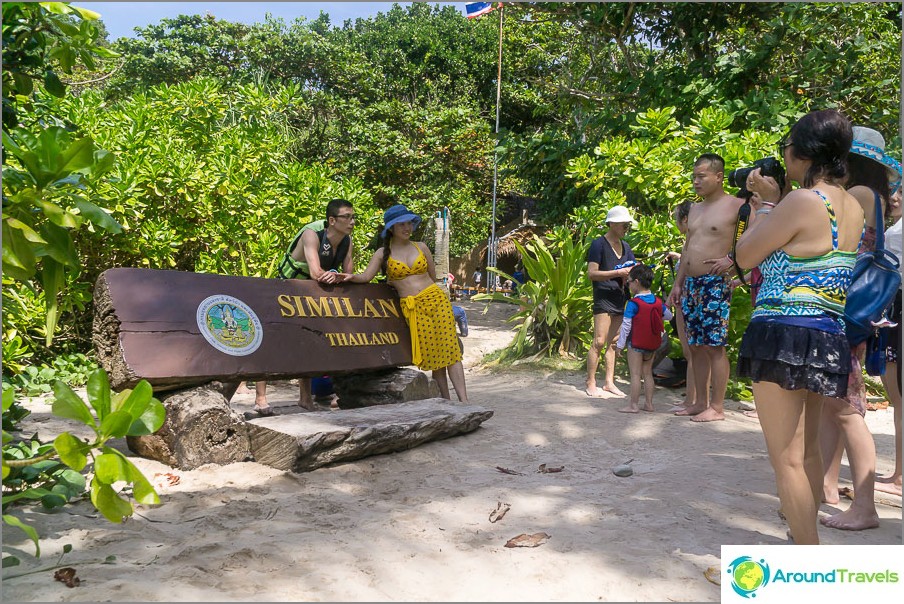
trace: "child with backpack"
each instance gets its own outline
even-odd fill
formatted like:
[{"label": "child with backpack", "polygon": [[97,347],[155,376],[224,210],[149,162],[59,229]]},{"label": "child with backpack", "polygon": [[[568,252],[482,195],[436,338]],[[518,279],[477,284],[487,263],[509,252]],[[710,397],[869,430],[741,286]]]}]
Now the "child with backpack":
[{"label": "child with backpack", "polygon": [[650,292],[654,277],[651,267],[638,263],[631,269],[627,281],[632,297],[627,303],[617,345],[619,352],[627,347],[627,357],[631,381],[629,406],[618,410],[625,413],[638,413],[639,400],[642,380],[644,384],[645,404],[643,411],[654,412],[653,397],[655,386],[653,374],[653,365],[654,353],[661,345],[664,334],[664,322],[672,319],[672,313],[664,304],[662,299]]}]

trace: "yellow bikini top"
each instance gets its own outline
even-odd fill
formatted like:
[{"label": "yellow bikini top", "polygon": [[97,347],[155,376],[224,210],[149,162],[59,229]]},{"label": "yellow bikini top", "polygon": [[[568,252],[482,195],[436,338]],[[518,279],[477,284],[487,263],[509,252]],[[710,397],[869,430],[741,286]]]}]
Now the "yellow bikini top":
[{"label": "yellow bikini top", "polygon": [[390,280],[400,280],[412,275],[423,274],[427,273],[428,269],[427,261],[420,247],[416,246],[418,250],[418,255],[411,267],[402,261],[394,259],[391,254],[387,261],[387,278]]}]

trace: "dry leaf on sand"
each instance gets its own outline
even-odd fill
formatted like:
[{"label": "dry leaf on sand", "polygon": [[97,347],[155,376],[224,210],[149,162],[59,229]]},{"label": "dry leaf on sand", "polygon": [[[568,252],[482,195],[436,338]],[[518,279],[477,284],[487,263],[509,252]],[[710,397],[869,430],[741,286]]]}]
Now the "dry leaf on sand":
[{"label": "dry leaf on sand", "polygon": [[500,521],[511,508],[510,504],[501,502],[497,502],[497,508],[491,512],[489,516],[489,522],[494,523]]},{"label": "dry leaf on sand", "polygon": [[545,543],[552,537],[544,532],[530,534],[521,534],[507,541],[505,545],[506,548],[523,547],[536,547]]},{"label": "dry leaf on sand", "polygon": [[721,585],[721,573],[718,567],[711,566],[706,569],[703,574],[706,579],[710,582],[716,585]]},{"label": "dry leaf on sand", "polygon": [[545,463],[540,465],[538,469],[538,473],[556,473],[564,471],[564,466],[556,467],[549,467]]},{"label": "dry leaf on sand", "polygon": [[58,570],[54,573],[54,578],[58,581],[63,582],[68,587],[72,588],[77,586],[80,584],[80,580],[76,575],[76,570],[71,567],[65,567]]},{"label": "dry leaf on sand", "polygon": [[500,472],[507,474],[514,475],[518,475],[523,476],[524,474],[520,472],[499,466],[496,466],[496,469]]}]

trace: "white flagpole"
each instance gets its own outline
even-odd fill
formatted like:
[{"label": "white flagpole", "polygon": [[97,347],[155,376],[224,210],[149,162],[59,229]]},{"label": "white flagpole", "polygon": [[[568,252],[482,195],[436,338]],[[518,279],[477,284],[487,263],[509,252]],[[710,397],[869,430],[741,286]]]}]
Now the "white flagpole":
[{"label": "white flagpole", "polygon": [[[500,114],[501,84],[502,51],[503,33],[503,13],[504,5],[500,4],[499,11],[499,35],[498,58],[496,114],[494,152],[492,202],[491,221],[491,233],[488,247],[487,262],[488,268],[495,268],[497,264],[497,244],[495,231],[497,196],[497,155]],[[487,283],[488,293],[497,290],[498,275],[488,270]]]}]

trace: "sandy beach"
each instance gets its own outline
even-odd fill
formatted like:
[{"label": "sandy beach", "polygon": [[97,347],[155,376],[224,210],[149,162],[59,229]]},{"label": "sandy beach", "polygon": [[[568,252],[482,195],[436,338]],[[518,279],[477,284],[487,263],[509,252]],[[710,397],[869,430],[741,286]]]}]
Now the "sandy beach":
[{"label": "sandy beach", "polygon": [[[492,409],[495,415],[474,432],[410,449],[298,474],[248,462],[183,471],[134,456],[133,460],[154,483],[163,502],[158,506],[137,506],[135,517],[120,525],[107,522],[85,501],[52,514],[19,508],[12,513],[35,526],[41,536],[42,558],[33,559],[33,546],[21,531],[3,526],[3,551],[16,554],[23,564],[3,571],[3,601],[568,601],[720,601],[719,573],[708,580],[707,569],[718,568],[721,544],[784,544],[787,527],[779,518],[774,479],[757,419],[743,415],[740,403],[727,401],[727,421],[697,424],[667,412],[681,398],[682,389],[657,389],[654,413],[622,414],[625,398],[595,399],[586,396],[582,371],[541,371],[523,366],[500,370],[480,366],[481,356],[511,341],[508,306],[464,301],[471,324],[466,346],[467,384],[472,403]],[[877,493],[880,528],[851,533],[819,527],[823,544],[902,544],[901,498]],[[879,474],[891,471],[894,460],[894,430],[891,408],[866,413],[877,446]],[[48,400],[34,399],[24,432],[50,437],[72,426],[50,417]],[[271,405],[293,405],[298,391],[294,384],[271,385]],[[53,579],[57,566],[73,567],[82,583],[72,589]],[[516,535],[545,533],[536,547],[504,547]],[[254,395],[237,395],[232,406],[240,412],[251,408]],[[617,477],[612,468],[629,462],[633,476]],[[823,514],[846,508],[850,500],[843,498],[839,506],[822,506]],[[842,486],[851,486],[846,459],[842,468]],[[67,543],[73,550],[58,560]]]}]

